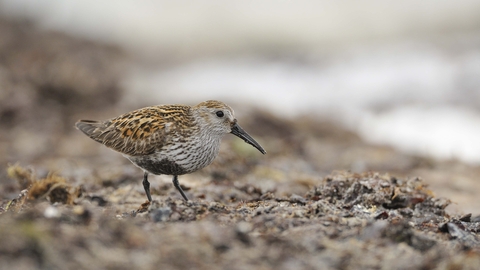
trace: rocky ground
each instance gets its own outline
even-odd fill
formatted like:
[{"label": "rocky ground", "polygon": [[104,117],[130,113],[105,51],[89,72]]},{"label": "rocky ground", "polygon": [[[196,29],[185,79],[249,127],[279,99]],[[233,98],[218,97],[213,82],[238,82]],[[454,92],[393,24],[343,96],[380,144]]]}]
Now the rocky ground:
[{"label": "rocky ground", "polygon": [[478,269],[480,262],[480,201],[476,199],[480,186],[476,178],[479,168],[453,161],[445,162],[401,154],[388,147],[368,145],[356,136],[333,123],[307,116],[294,120],[280,118],[268,112],[252,109],[242,113],[238,108],[240,124],[269,152],[264,156],[234,136],[225,137],[219,156],[212,165],[196,173],[180,177],[180,182],[192,201],[184,202],[167,176],[150,177],[153,203],[148,204],[141,184],[142,172],[121,156],[92,141],[73,128],[74,121],[81,118],[103,119],[131,110],[120,104],[124,91],[120,82],[132,61],[116,48],[71,38],[61,34],[40,32],[28,24],[0,22],[0,269],[324,269]]}]

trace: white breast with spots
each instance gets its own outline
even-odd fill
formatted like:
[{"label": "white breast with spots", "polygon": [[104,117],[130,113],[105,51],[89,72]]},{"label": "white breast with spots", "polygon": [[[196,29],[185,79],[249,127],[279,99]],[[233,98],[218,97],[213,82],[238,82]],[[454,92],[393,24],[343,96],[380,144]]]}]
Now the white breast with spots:
[{"label": "white breast with spots", "polygon": [[187,174],[203,168],[212,163],[215,158],[218,154],[220,145],[221,137],[211,136],[205,135],[207,136],[198,136],[184,142],[177,141],[162,151],[154,154],[156,159],[161,160],[167,159],[184,169]]}]

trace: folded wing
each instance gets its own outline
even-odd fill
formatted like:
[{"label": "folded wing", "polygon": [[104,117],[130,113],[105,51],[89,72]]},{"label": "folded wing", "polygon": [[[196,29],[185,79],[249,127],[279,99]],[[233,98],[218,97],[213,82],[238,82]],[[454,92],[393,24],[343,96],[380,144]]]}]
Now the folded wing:
[{"label": "folded wing", "polygon": [[170,132],[174,131],[175,127],[175,123],[170,120],[169,114],[162,111],[161,107],[147,107],[120,116],[106,121],[79,120],[76,124],[77,128],[92,139],[120,153],[132,156],[146,155],[153,154],[156,150],[161,148],[166,142]]}]

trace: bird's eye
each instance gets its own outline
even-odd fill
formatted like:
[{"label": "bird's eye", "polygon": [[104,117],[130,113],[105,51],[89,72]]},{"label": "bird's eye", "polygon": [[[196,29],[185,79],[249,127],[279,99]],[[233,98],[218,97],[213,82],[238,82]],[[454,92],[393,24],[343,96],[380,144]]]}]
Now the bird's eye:
[{"label": "bird's eye", "polygon": [[217,117],[221,118],[222,117],[224,116],[224,112],[222,111],[217,111],[216,113]]}]

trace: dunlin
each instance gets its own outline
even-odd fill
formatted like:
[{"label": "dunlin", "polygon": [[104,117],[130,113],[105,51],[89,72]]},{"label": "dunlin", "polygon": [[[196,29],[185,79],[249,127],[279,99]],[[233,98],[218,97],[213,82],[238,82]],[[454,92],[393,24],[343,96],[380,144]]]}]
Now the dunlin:
[{"label": "dunlin", "polygon": [[105,121],[79,120],[76,124],[77,128],[92,139],[122,154],[134,164],[144,170],[143,184],[148,200],[152,201],[150,193],[150,184],[147,177],[149,173],[157,175],[164,174],[173,176],[173,184],[187,202],[188,200],[178,181],[178,176],[194,172],[210,164],[218,154],[221,138],[228,133],[232,133],[257,149],[263,154],[267,153],[251,136],[240,127],[234,116],[234,111],[227,105],[219,101],[205,101],[195,106],[179,105],[161,105],[142,108]]}]

